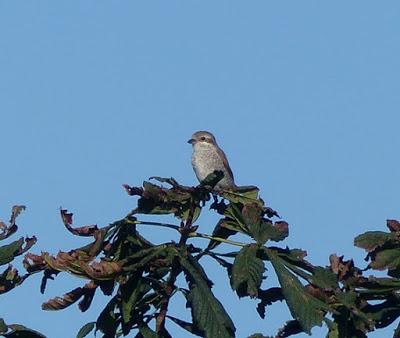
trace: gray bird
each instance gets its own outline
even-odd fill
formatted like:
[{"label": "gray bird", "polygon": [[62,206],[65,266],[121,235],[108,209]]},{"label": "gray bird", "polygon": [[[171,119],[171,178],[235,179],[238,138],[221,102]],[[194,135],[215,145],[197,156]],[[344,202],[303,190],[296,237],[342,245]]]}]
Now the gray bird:
[{"label": "gray bird", "polygon": [[192,161],[192,165],[199,182],[203,181],[207,176],[215,170],[219,170],[224,173],[224,177],[219,181],[215,187],[216,190],[225,189],[235,189],[236,187],[232,171],[230,167],[225,154],[222,149],[220,149],[212,133],[205,131],[197,131],[192,136],[188,143],[192,144],[193,148]]}]

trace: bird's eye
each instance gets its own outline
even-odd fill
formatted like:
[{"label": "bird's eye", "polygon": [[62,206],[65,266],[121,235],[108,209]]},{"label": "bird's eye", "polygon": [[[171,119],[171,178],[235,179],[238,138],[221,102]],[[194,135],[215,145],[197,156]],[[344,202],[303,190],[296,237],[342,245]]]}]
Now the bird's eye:
[{"label": "bird's eye", "polygon": [[205,136],[201,137],[201,141],[205,141],[207,139],[204,137]]}]

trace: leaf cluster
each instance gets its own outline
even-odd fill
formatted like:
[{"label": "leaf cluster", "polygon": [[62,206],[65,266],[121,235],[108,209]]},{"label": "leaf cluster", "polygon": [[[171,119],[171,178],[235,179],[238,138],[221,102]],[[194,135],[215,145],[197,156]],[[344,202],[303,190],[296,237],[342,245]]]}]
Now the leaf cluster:
[{"label": "leaf cluster", "polygon": [[[370,232],[356,238],[355,245],[368,250],[369,269],[389,270],[389,277],[381,278],[363,275],[363,270],[355,266],[353,261],[331,254],[328,267],[315,266],[306,260],[307,253],[302,250],[276,246],[289,235],[288,223],[280,219],[278,213],[264,203],[256,187],[244,187],[233,190],[213,190],[222,176],[222,172],[213,172],[197,187],[182,186],[172,178],[153,177],[158,183],[147,181],[140,187],[124,186],[128,194],[137,198],[135,208],[122,219],[103,227],[92,225],[74,228],[72,214],[61,208],[60,215],[66,228],[72,235],[87,237],[92,240],[86,246],[53,255],[45,251],[38,255],[27,253],[23,263],[29,274],[43,272],[41,291],[45,291],[47,282],[64,271],[86,280],[82,286],[49,300],[42,305],[43,310],[60,310],[77,303],[80,310],[87,311],[97,293],[109,297],[109,301],[96,320],[83,326],[76,336],[82,338],[94,331],[106,338],[132,335],[136,337],[170,337],[169,324],[176,324],[193,335],[210,338],[223,337],[235,337],[236,328],[224,306],[213,293],[213,285],[202,265],[202,257],[209,257],[223,268],[232,288],[239,297],[250,297],[258,302],[256,312],[263,319],[271,305],[278,301],[285,301],[293,318],[284,324],[274,337],[287,337],[303,332],[310,334],[313,327],[325,324],[328,330],[327,337],[366,337],[369,332],[389,325],[400,316],[399,289],[400,253],[399,249],[400,225],[394,221],[388,222],[390,233]],[[142,226],[160,226],[179,232],[180,240],[155,245],[139,233]],[[197,220],[206,205],[220,217],[211,234],[203,233]],[[190,321],[170,315],[169,306],[172,297],[184,297],[191,316]],[[173,215],[178,220],[176,224],[139,219],[141,215]],[[191,238],[205,238],[204,246],[193,246]],[[272,285],[267,278],[272,273],[276,274],[279,285]],[[263,337],[260,333],[251,337]]]},{"label": "leaf cluster", "polygon": [[[17,240],[11,242],[11,243],[0,246],[0,266],[7,265],[7,267],[0,274],[0,294],[7,293],[20,285],[31,275],[28,273],[21,276],[19,272],[11,263],[15,258],[24,254],[36,243],[36,237],[21,237]],[[32,338],[37,338],[44,337],[43,335],[22,325],[16,324],[6,324],[4,319],[0,318],[0,335],[9,338],[23,337]],[[22,211],[25,210],[25,206],[17,205],[12,208],[10,220],[7,224],[0,220],[0,242],[7,239],[17,232],[18,226],[16,223],[17,218]]]}]

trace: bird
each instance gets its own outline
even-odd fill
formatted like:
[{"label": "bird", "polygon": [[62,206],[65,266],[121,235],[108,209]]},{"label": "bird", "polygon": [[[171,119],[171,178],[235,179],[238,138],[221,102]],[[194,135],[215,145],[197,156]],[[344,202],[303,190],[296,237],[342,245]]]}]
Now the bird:
[{"label": "bird", "polygon": [[214,172],[215,170],[222,171],[224,175],[222,179],[218,182],[214,188],[215,191],[224,190],[233,190],[237,187],[234,181],[234,177],[226,156],[223,150],[219,147],[213,134],[207,131],[196,131],[188,141],[188,143],[192,145],[193,151],[191,160],[194,171],[198,180],[201,182],[210,174]]}]

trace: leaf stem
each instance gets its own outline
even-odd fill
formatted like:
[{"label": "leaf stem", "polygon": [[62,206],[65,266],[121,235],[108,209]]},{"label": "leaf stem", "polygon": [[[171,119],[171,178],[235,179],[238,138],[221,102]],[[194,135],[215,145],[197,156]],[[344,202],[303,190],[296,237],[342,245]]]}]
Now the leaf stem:
[{"label": "leaf stem", "polygon": [[[246,243],[235,241],[230,240],[219,237],[215,237],[202,233],[194,232],[190,232],[187,236],[191,238],[203,238],[212,240],[217,241],[219,242],[233,245],[243,247],[247,245]],[[147,225],[151,225],[169,228],[173,229],[179,232],[181,232],[181,227],[172,224],[166,223],[157,222],[143,221],[136,221],[138,220],[131,222],[135,224]]]},{"label": "leaf stem", "polygon": [[223,243],[229,244],[242,247],[243,247],[249,244],[247,244],[242,242],[234,241],[226,239],[219,237],[214,237],[206,234],[194,232],[189,234],[189,237],[193,237],[202,238],[208,239],[216,241]]},{"label": "leaf stem", "polygon": [[140,221],[136,220],[131,223],[145,225],[152,225],[157,226],[170,228],[175,230],[179,231],[180,227],[179,226],[167,223],[156,222],[144,221]]}]

